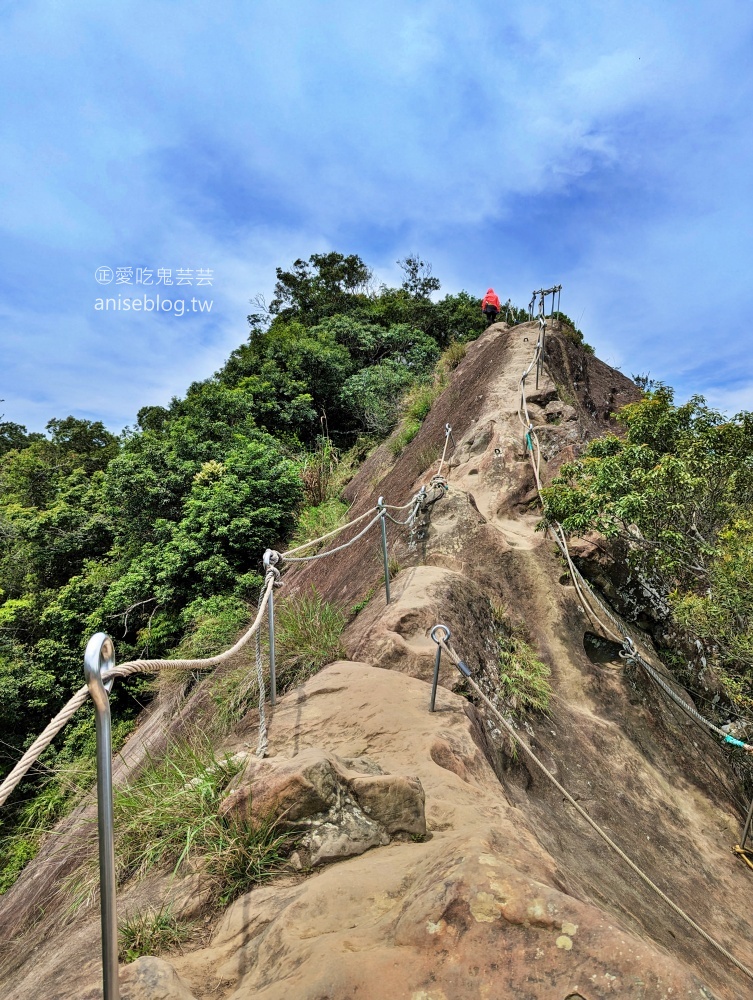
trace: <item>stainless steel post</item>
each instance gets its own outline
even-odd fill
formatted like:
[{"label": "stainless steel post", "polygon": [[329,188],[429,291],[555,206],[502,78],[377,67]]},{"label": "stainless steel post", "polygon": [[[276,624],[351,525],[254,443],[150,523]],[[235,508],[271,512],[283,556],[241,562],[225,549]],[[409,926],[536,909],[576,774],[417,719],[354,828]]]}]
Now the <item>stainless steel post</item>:
[{"label": "stainless steel post", "polygon": [[84,670],[86,681],[96,712],[97,774],[98,828],[101,911],[103,986],[104,1000],[120,1000],[118,971],[118,939],[113,814],[111,717],[108,695],[113,680],[103,683],[101,670],[113,667],[115,656],[113,641],[104,633],[97,633],[88,641],[84,658]]},{"label": "stainless steel post", "polygon": [[270,702],[273,707],[276,702],[276,672],[275,649],[274,600],[274,587],[269,591],[268,602],[269,651],[270,673]]},{"label": "stainless steel post", "polygon": [[443,638],[445,642],[449,641],[451,634],[449,629],[441,623],[432,628],[430,635],[432,639],[437,645],[429,708],[430,712],[435,712],[435,704],[438,682],[442,648],[439,641],[436,636],[437,630],[442,629],[445,634]]},{"label": "stainless steel post", "polygon": [[545,321],[542,325],[541,338],[541,344],[540,361],[542,374],[543,376],[543,365],[545,353],[545,347],[546,325]]},{"label": "stainless steel post", "polygon": [[381,515],[381,530],[384,570],[386,600],[386,604],[390,604],[390,580],[388,556],[386,528],[386,510],[384,506],[384,498],[380,496],[378,500],[378,505]]},{"label": "stainless steel post", "polygon": [[753,821],[753,798],[751,801],[746,820],[743,830],[739,846],[744,849],[751,828],[751,824]]}]

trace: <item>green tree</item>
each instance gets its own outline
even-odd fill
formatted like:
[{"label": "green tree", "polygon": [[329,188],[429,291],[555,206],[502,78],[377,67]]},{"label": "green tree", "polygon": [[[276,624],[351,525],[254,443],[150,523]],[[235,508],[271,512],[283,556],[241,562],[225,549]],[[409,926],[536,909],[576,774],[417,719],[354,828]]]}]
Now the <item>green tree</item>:
[{"label": "green tree", "polygon": [[676,407],[672,390],[660,384],[636,403],[625,406],[618,416],[626,430],[625,438],[609,435],[592,442],[581,459],[563,466],[559,477],[543,492],[546,520],[560,522],[567,533],[580,534],[593,530],[626,543],[630,559],[667,601],[676,625],[692,638],[702,639],[726,681],[729,694],[753,709],[753,594],[750,572],[753,561],[753,413],[740,413],[731,420],[707,406],[701,396]]}]

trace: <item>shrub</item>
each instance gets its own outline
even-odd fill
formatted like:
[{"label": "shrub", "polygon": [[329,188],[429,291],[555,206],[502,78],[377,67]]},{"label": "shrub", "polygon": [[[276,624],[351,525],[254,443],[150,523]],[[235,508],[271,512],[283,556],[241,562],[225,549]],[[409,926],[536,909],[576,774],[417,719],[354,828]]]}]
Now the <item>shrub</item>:
[{"label": "shrub", "polygon": [[423,422],[430,411],[433,404],[441,392],[442,385],[437,381],[432,383],[422,383],[413,387],[404,400],[404,412],[409,421]]},{"label": "shrub", "polygon": [[[289,548],[294,548],[328,533],[344,523],[349,507],[338,499],[329,499],[316,506],[307,507],[301,512],[296,529],[290,541]],[[317,551],[317,547],[312,546],[305,554],[313,554]]]},{"label": "shrub", "polygon": [[465,343],[458,341],[452,341],[441,355],[439,365],[447,372],[454,370],[466,356],[467,351],[467,347]]},{"label": "shrub", "polygon": [[394,457],[398,457],[404,449],[417,435],[421,428],[421,424],[418,420],[408,419],[401,427],[390,440],[388,444],[389,449]]},{"label": "shrub", "polygon": [[232,646],[238,635],[249,624],[249,612],[248,605],[238,598],[227,595],[215,595],[208,598],[196,598],[182,613],[181,618],[186,627],[186,634],[172,658],[206,658],[217,654]]}]

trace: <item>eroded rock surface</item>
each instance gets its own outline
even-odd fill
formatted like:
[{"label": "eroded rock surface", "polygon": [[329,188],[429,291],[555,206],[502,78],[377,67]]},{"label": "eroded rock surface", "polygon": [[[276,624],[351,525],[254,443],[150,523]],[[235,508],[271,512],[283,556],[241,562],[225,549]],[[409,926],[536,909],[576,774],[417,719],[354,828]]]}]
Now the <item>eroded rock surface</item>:
[{"label": "eroded rock surface", "polygon": [[264,759],[250,758],[220,808],[221,814],[243,818],[274,821],[282,829],[303,831],[302,846],[309,854],[312,865],[360,854],[372,847],[388,844],[394,835],[423,836],[426,830],[423,787],[417,777],[385,774],[378,763],[366,757],[344,758],[310,746],[291,757],[275,756]]},{"label": "eroded rock surface", "polygon": [[[316,748],[325,740],[340,760],[368,757],[390,772],[407,772],[418,777],[426,793],[427,839],[394,843],[328,867],[296,886],[260,888],[237,901],[225,915],[208,949],[171,961],[189,984],[205,983],[208,969],[215,969],[228,1000],[322,1000],[381,1000],[385,997],[460,1000],[565,997],[579,991],[586,997],[701,998],[700,984],[682,964],[635,935],[592,904],[579,899],[569,876],[541,846],[522,811],[510,804],[484,752],[481,720],[463,698],[441,689],[436,714],[427,712],[425,684],[414,678],[356,663],[342,662],[330,666],[279,704],[270,733],[272,753],[300,758],[304,769],[323,757]],[[364,775],[351,780],[373,792],[382,775]]]},{"label": "eroded rock surface", "polygon": [[[664,708],[649,685],[624,670],[624,661],[586,649],[595,626],[583,613],[552,541],[539,531],[536,489],[518,411],[520,379],[536,340],[535,324],[509,330],[499,323],[472,345],[414,440],[396,460],[384,445],[369,458],[348,488],[353,517],[372,506],[379,494],[403,503],[433,474],[447,421],[458,445],[448,456],[449,495],[435,505],[420,532],[389,524],[390,553],[399,566],[388,607],[381,587],[381,553],[373,537],[286,575],[287,593],[310,586],[347,609],[368,600],[342,638],[351,661],[332,664],[270,712],[270,759],[249,758],[244,775],[229,791],[223,809],[243,815],[272,815],[306,837],[315,869],[251,891],[228,908],[205,947],[166,958],[195,999],[240,1000],[552,1000],[741,1000],[751,994],[749,981],[631,874],[538,770],[523,761],[455,688],[462,679],[443,657],[436,713],[427,710],[436,647],[428,633],[440,621],[475,674],[491,681],[498,670],[497,610],[525,622],[535,654],[550,666],[554,693],[548,715],[532,714],[518,723],[520,733],[562,784],[669,896],[741,960],[753,966],[753,879],[728,850],[740,834],[735,789],[716,743]],[[58,867],[47,848],[11,891],[0,963],[2,1000],[81,1000],[98,980],[98,915],[90,910],[67,922],[52,873],[72,869],[78,856]],[[634,384],[563,337],[548,339],[548,370],[528,392],[530,416],[541,436],[544,482],[581,451],[589,437],[608,428],[613,410],[638,396]],[[126,887],[120,898],[124,909],[169,898],[191,919],[203,920],[200,871],[181,882]],[[212,708],[211,677],[169,716],[173,726]],[[257,743],[254,712],[224,750],[249,753]],[[158,705],[145,729],[153,734],[164,728]],[[594,539],[584,541],[580,554],[604,558]]]},{"label": "eroded rock surface", "polygon": [[197,1000],[172,966],[166,961],[157,957],[143,956],[125,967],[121,973],[120,980],[121,1000]]}]

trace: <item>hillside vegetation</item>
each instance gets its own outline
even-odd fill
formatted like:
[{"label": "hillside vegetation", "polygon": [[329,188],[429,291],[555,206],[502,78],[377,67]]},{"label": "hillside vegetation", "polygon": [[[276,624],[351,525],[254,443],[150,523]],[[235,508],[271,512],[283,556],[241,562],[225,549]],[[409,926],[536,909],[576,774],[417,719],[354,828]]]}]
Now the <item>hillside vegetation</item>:
[{"label": "hillside vegetation", "polygon": [[[346,509],[335,496],[343,480],[331,475],[339,454],[349,453],[344,469],[395,426],[404,396],[431,382],[439,353],[452,342],[476,338],[485,327],[479,300],[464,292],[432,301],[440,287],[429,266],[413,256],[402,262],[405,278],[400,288],[374,287],[370,270],[358,256],[328,253],[296,261],[288,272],[278,268],[275,296],[266,312],[249,316],[250,335],[214,376],[190,386],[184,398],[139,410],[136,426],[115,437],[100,423],[68,417],[49,421],[46,436],[10,422],[0,423],[0,729],[3,735],[0,778],[82,681],[83,650],[88,636],[101,629],[115,636],[119,660],[142,656],[209,655],[228,645],[246,621],[261,584],[261,553],[296,531],[309,537],[336,521]],[[20,825],[29,835],[5,840],[0,852],[0,891],[34,853],[38,833],[59,815],[70,795],[93,780],[94,719],[89,713],[73,721],[2,814],[0,837]],[[147,692],[144,680],[118,685],[113,696],[117,738],[123,739]]]},{"label": "hillside vegetation", "polygon": [[744,412],[731,419],[708,407],[699,395],[677,407],[671,389],[660,384],[648,389],[641,401],[625,406],[617,417],[625,431],[624,437],[609,434],[592,442],[578,461],[565,465],[551,486],[543,491],[547,517],[560,521],[567,533],[581,535],[593,530],[622,543],[620,549],[643,583],[645,609],[660,628],[655,631],[666,658],[691,682],[698,681],[688,661],[689,650],[701,654],[700,679],[708,691],[724,696],[740,713],[753,714],[753,414]]},{"label": "hillside vegetation", "polygon": [[[213,376],[190,386],[184,398],[139,410],[136,426],[115,437],[101,423],[71,418],[50,420],[45,436],[8,422],[0,424],[0,727],[3,733],[0,778],[82,681],[82,652],[89,636],[100,629],[114,635],[119,658],[206,656],[227,647],[248,621],[262,581],[260,559],[264,549],[294,537],[297,543],[334,527],[347,511],[339,492],[369,448],[403,422],[389,445],[394,456],[415,436],[442,384],[441,367],[452,368],[485,326],[478,299],[464,292],[432,301],[441,286],[417,256],[402,261],[405,278],[400,288],[373,287],[371,271],[359,257],[329,252],[279,270],[270,308],[249,316],[250,336]],[[693,649],[702,649],[706,686],[743,714],[753,709],[753,414],[726,419],[697,397],[678,407],[670,390],[659,384],[619,414],[625,433],[597,439],[544,490],[545,518],[556,519],[574,536],[593,531],[618,540],[645,585],[642,600],[655,623],[665,657],[683,674]],[[7,888],[37,849],[42,834],[93,779],[94,719],[88,712],[73,720],[4,810],[0,822],[0,892]],[[151,693],[146,680],[118,684],[113,695],[116,746]],[[337,651],[344,609],[326,607],[314,591],[307,613],[336,625],[326,647]],[[293,683],[325,661],[289,654],[281,670]],[[582,335],[561,315],[563,336],[582,344]],[[511,650],[508,674],[512,679],[521,661]],[[300,645],[294,615],[289,624],[292,645]]]}]

